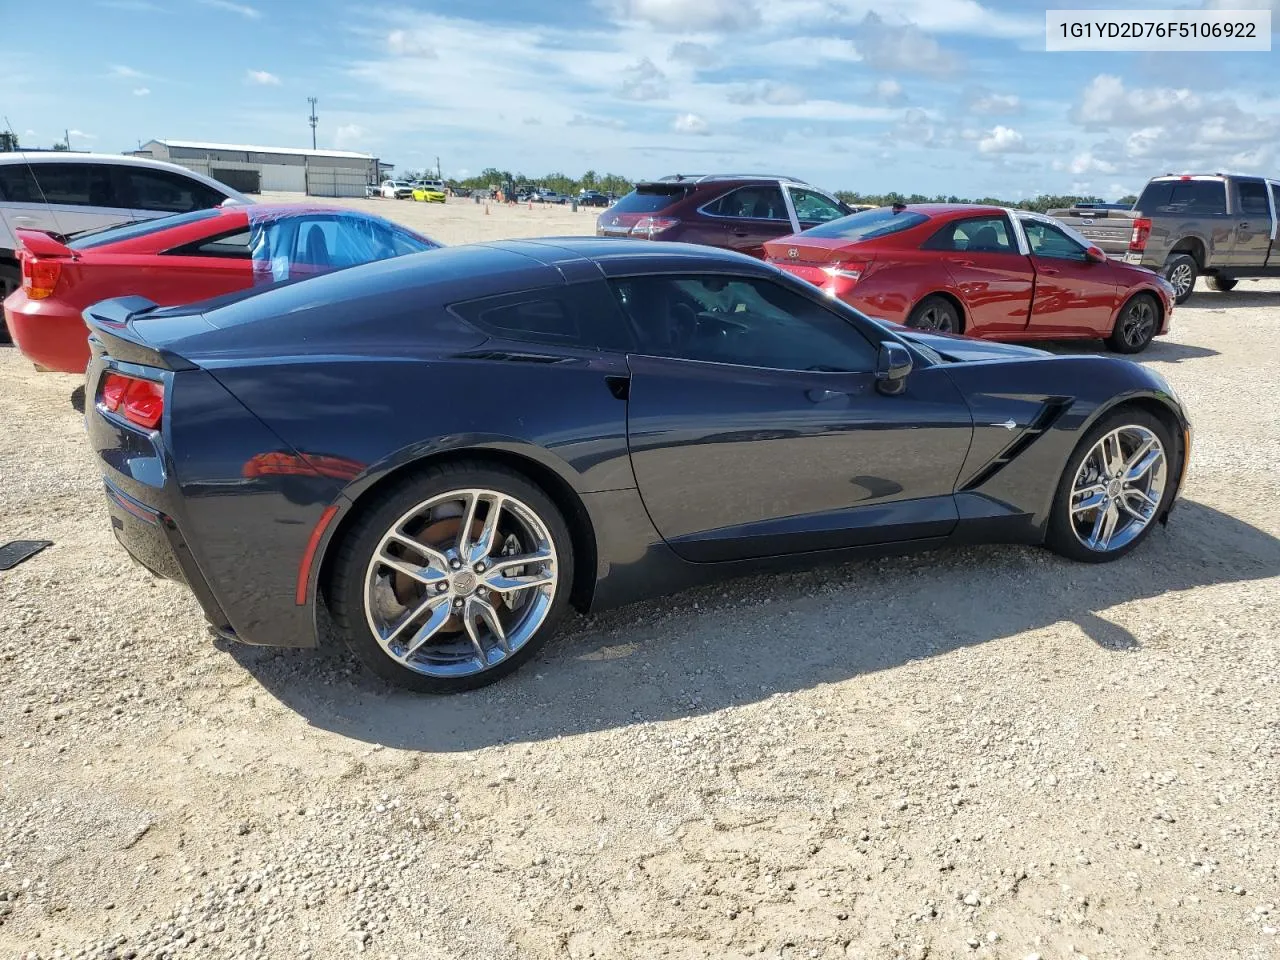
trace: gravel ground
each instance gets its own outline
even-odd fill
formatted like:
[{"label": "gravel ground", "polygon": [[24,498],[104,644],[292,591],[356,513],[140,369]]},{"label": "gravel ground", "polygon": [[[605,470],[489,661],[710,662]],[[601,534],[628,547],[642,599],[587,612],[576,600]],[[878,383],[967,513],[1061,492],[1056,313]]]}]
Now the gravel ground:
[{"label": "gravel ground", "polygon": [[[1193,473],[1173,519],[1129,559],[1100,568],[1069,564],[1037,549],[983,548],[748,579],[573,622],[540,659],[498,687],[445,699],[418,698],[381,687],[339,648],[281,652],[214,644],[187,590],[142,573],[115,544],[71,397],[76,378],[35,372],[11,349],[0,350],[0,539],[49,538],[56,545],[0,577],[0,953],[26,957],[513,957],[1060,958],[1275,958],[1280,920],[1280,590],[1280,411],[1280,282],[1244,282],[1233,294],[1200,293],[1143,359],[1169,377],[1190,407],[1198,430]],[[368,201],[355,204],[391,213],[446,240],[591,231],[591,213]]]}]

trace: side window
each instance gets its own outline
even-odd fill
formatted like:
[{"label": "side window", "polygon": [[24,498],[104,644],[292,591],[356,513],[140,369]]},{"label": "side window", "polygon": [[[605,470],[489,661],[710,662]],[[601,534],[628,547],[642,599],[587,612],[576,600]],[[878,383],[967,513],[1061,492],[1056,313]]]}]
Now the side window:
[{"label": "side window", "polygon": [[194,180],[163,170],[124,168],[123,176],[132,197],[132,208],[148,211],[171,213],[179,213],[218,206],[226,197]]},{"label": "side window", "polygon": [[789,220],[781,189],[778,185],[764,185],[760,186],[743,187],[726,194],[706,207],[707,212],[719,216],[737,218],[779,220],[785,221]]},{"label": "side window", "polygon": [[250,255],[249,247],[250,233],[247,229],[237,233],[213,238],[185,251],[183,255],[207,256],[232,259],[249,259]]},{"label": "side window", "polygon": [[41,203],[41,195],[34,176],[27,163],[0,163],[0,200],[16,203]]},{"label": "side window", "polygon": [[1242,181],[1237,182],[1242,214],[1267,216],[1271,213],[1267,197],[1267,185],[1261,181]]},{"label": "side window", "polygon": [[1275,216],[1280,220],[1280,184],[1274,183],[1270,183],[1270,188],[1271,198]]},{"label": "side window", "polygon": [[1226,184],[1219,180],[1187,180],[1174,183],[1167,208],[1160,208],[1160,212],[1189,214],[1194,215],[1226,214]]},{"label": "side window", "polygon": [[921,246],[925,249],[947,251],[961,251],[995,253],[1016,253],[1017,249],[1012,237],[1007,219],[1003,216],[988,216],[954,221],[943,226]]},{"label": "side window", "polygon": [[845,216],[845,213],[831,198],[812,190],[792,186],[788,188],[799,220],[808,223],[825,223]]},{"label": "side window", "polygon": [[117,198],[112,181],[110,167],[103,164],[61,163],[38,163],[33,166],[42,196],[38,193],[37,198],[52,204],[114,208],[126,206]]},{"label": "side window", "polygon": [[600,280],[559,286],[548,290],[506,295],[456,303],[449,307],[452,313],[484,332],[498,338],[594,350],[626,351],[631,345],[624,321],[606,286]]},{"label": "side window", "polygon": [[490,308],[480,311],[475,322],[484,329],[498,335],[516,339],[571,343],[577,343],[582,337],[576,320],[569,312],[564,303],[557,299],[535,299]]},{"label": "side window", "polygon": [[614,280],[614,290],[631,324],[642,353],[677,359],[792,370],[869,372],[875,368],[877,350],[850,322],[816,303],[771,281],[724,276],[651,276]]},{"label": "side window", "polygon": [[1084,247],[1053,225],[1038,220],[1024,219],[1022,223],[1033,255],[1040,257],[1079,261],[1083,262],[1087,260]]}]

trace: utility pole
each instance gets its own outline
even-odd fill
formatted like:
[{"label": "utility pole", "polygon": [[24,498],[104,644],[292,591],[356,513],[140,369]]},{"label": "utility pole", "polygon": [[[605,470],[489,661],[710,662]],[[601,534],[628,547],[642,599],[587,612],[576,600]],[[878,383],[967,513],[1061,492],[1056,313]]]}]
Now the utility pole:
[{"label": "utility pole", "polygon": [[311,108],[311,112],[309,117],[309,121],[312,131],[313,150],[316,150],[316,130],[318,119],[315,110],[317,102],[317,97],[309,97],[307,98]]},{"label": "utility pole", "polygon": [[441,171],[440,160],[438,156],[436,157],[437,171],[437,179],[442,179],[442,175]]}]

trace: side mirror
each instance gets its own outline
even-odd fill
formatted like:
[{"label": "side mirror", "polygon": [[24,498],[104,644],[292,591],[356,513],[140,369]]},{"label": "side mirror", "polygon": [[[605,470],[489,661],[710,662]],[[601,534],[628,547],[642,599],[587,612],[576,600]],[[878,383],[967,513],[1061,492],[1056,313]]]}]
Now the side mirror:
[{"label": "side mirror", "polygon": [[886,395],[896,395],[902,393],[906,386],[906,380],[913,368],[912,356],[907,348],[899,343],[888,341],[881,343],[877,362],[876,377],[876,386],[878,391]]},{"label": "side mirror", "polygon": [[1085,254],[1086,260],[1090,262],[1100,263],[1105,262],[1108,258],[1104,251],[1100,248],[1096,246],[1091,246],[1086,249]]}]

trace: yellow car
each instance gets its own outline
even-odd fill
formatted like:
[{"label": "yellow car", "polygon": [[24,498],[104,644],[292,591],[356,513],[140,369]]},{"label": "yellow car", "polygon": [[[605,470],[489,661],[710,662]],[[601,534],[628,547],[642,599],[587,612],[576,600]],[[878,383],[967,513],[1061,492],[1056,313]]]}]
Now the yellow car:
[{"label": "yellow car", "polygon": [[412,197],[414,201],[433,202],[443,203],[446,202],[446,195],[442,187],[429,184],[415,184],[413,188]]}]

